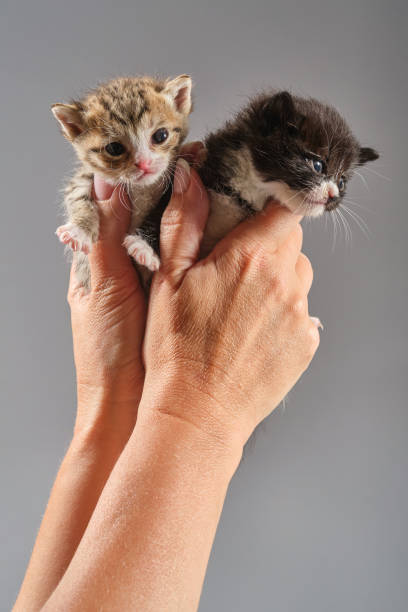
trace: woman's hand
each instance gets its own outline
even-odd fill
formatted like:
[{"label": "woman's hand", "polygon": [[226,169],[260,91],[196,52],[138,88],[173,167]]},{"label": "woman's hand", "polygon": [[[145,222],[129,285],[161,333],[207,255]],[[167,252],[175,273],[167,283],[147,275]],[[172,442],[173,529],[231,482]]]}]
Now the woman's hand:
[{"label": "woman's hand", "polygon": [[[175,193],[162,219],[161,232],[161,267],[152,284],[144,349],[146,376],[143,405],[187,421],[224,441],[233,438],[243,444],[259,422],[276,407],[308,366],[319,344],[319,332],[309,316],[307,296],[311,286],[313,273],[310,262],[301,252],[302,236],[300,217],[275,204],[269,206],[265,212],[241,224],[219,244],[207,258],[197,262],[200,243],[208,212],[208,198],[197,175],[181,160],[175,179]],[[189,397],[188,405],[182,400]]]},{"label": "woman's hand", "polygon": [[71,311],[74,351],[78,391],[78,402],[74,436],[62,463],[51,494],[21,590],[14,611],[40,610],[62,579],[75,553],[111,472],[133,431],[144,379],[141,351],[145,322],[145,301],[136,272],[122,244],[130,219],[130,206],[126,196],[95,177],[94,196],[99,206],[100,234],[89,256],[91,271],[91,289],[88,294],[79,284],[72,266],[68,296]]},{"label": "woman's hand", "polygon": [[74,268],[71,273],[68,297],[71,313],[75,363],[77,376],[78,410],[76,430],[88,429],[95,426],[96,421],[127,439],[133,429],[144,380],[144,371],[141,348],[145,325],[146,307],[144,295],[139,282],[138,276],[122,243],[130,222],[130,204],[125,193],[106,184],[99,177],[95,177],[94,196],[99,207],[100,223],[99,239],[93,246],[89,258],[91,270],[91,291],[87,294],[76,280]]},{"label": "woman's hand", "polygon": [[[237,227],[204,261],[196,262],[202,233],[208,213],[208,199],[198,178],[184,161],[177,162],[173,197],[164,215],[161,228],[161,270],[153,277],[144,347],[146,375],[136,426],[108,478],[75,554],[62,578],[54,572],[52,583],[58,585],[42,610],[136,609],[134,610],[196,610],[215,531],[230,480],[239,462],[243,445],[254,428],[280,401],[308,365],[319,343],[318,331],[307,313],[307,295],[313,278],[310,263],[300,252],[302,237],[298,218],[279,206]],[[89,302],[91,311],[101,309],[105,321],[105,303],[115,304],[113,312],[121,313],[122,300],[115,301],[118,294],[129,298],[124,285],[110,280],[106,299],[105,282],[99,283],[96,275]],[[78,458],[84,455],[80,450],[57,479],[59,491],[67,480],[65,472],[75,477],[67,493],[77,492]],[[60,501],[53,514],[60,529],[62,509],[67,507],[68,494],[57,496],[54,488],[53,496]],[[98,471],[104,452],[93,458]],[[87,452],[83,462],[85,469],[93,455]],[[128,317],[118,316],[118,330]],[[71,522],[83,516],[83,509],[74,516]],[[93,484],[95,470],[88,470]],[[108,342],[107,356],[113,346]],[[50,573],[38,571],[40,577]],[[83,497],[89,499],[87,488]]]}]

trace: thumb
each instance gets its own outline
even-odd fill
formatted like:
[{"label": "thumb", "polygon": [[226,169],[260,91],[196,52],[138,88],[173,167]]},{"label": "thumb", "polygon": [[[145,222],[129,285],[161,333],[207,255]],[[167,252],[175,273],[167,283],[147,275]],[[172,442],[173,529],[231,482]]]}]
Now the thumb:
[{"label": "thumb", "polygon": [[93,245],[88,257],[91,270],[91,281],[92,287],[103,285],[107,279],[116,280],[128,275],[137,276],[130,260],[122,244],[130,222],[131,205],[123,185],[113,186],[107,183],[99,176],[95,174],[93,192],[94,200],[98,208],[99,218],[99,234],[98,239]]},{"label": "thumb", "polygon": [[95,175],[94,180],[93,195],[98,208],[99,216],[99,241],[122,242],[130,222],[131,208],[128,196],[123,184],[113,186],[103,180],[99,175]]},{"label": "thumb", "polygon": [[179,283],[187,270],[194,264],[198,257],[201,241],[209,211],[209,201],[207,193],[198,175],[183,158],[179,158],[177,162],[174,177],[173,195],[162,217],[160,235],[160,252],[162,265],[161,269],[163,273],[172,279],[175,283]]}]

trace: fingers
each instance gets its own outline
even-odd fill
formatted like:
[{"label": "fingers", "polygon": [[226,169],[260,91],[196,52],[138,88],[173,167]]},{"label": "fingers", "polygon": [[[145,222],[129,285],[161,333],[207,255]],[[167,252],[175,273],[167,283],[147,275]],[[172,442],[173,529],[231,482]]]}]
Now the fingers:
[{"label": "fingers", "polygon": [[198,257],[200,245],[209,210],[208,196],[196,172],[192,170],[184,159],[178,159],[174,179],[174,187],[172,197],[162,217],[160,236],[161,271],[176,283],[180,281],[187,270],[194,264]]},{"label": "fingers", "polygon": [[226,248],[230,249],[231,241],[235,243],[239,242],[244,249],[254,244],[261,246],[268,252],[273,253],[287,240],[292,231],[296,229],[302,217],[301,215],[296,215],[275,201],[267,205],[265,209],[254,217],[248,219],[237,226],[224,240],[219,243],[218,250],[222,252]]},{"label": "fingers", "polygon": [[108,242],[121,243],[129,225],[131,213],[131,205],[125,189],[123,185],[113,186],[107,183],[99,176],[95,174],[94,183],[94,199],[98,206],[99,212],[99,241],[110,240]]},{"label": "fingers", "polygon": [[296,263],[295,270],[304,291],[308,294],[312,285],[313,279],[313,269],[309,259],[301,252]]},{"label": "fingers", "polygon": [[98,240],[93,245],[89,257],[91,272],[91,283],[93,288],[105,283],[107,279],[121,278],[127,274],[138,277],[122,244],[130,222],[131,208],[130,202],[123,186],[113,187],[95,175],[94,184],[94,198],[99,210],[99,233]]}]

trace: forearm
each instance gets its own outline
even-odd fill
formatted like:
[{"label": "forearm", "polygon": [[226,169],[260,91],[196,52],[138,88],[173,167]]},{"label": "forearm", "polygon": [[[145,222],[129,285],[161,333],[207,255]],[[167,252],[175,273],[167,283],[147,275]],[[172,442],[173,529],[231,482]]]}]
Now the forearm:
[{"label": "forearm", "polygon": [[[143,405],[139,411],[138,423],[103,492],[88,527],[71,564],[57,589],[43,610],[84,610],[103,606],[111,610],[137,609],[147,611],[191,611],[197,608],[210,552],[229,482],[240,460],[243,448],[228,442],[224,443],[194,425],[166,413],[170,399],[166,399],[152,409]],[[195,398],[185,398],[185,403],[194,402]]]},{"label": "forearm", "polygon": [[[106,409],[100,398],[95,402],[91,402],[86,406],[78,406],[78,414],[87,409],[88,415],[86,428],[76,425],[74,435],[56,478],[36,541],[27,571],[14,610],[39,610],[51,595],[65,572],[76,550],[106,482],[133,429],[130,422],[111,418],[111,411]],[[134,407],[121,407],[123,414],[135,413]]]}]

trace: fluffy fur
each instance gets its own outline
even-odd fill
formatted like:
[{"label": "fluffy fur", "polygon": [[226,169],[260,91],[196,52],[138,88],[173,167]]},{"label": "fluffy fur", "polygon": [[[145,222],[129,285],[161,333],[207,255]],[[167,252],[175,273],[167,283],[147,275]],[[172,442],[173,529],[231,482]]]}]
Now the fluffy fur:
[{"label": "fluffy fur", "polygon": [[[60,240],[76,251],[77,272],[85,285],[89,284],[89,271],[86,256],[98,236],[98,213],[91,196],[94,173],[98,173],[111,183],[127,190],[132,203],[132,219],[129,233],[123,244],[136,262],[152,271],[159,268],[158,239],[161,216],[165,203],[162,197],[168,189],[179,148],[187,132],[187,119],[191,109],[191,79],[184,74],[175,79],[160,81],[149,77],[116,79],[98,88],[82,100],[67,105],[56,104],[52,108],[65,136],[71,141],[82,165],[65,190],[65,201],[68,223],[56,230]],[[303,98],[281,91],[257,96],[231,121],[205,139],[207,153],[198,171],[210,195],[211,208],[202,246],[202,255],[208,253],[215,243],[247,216],[261,210],[270,198],[275,198],[294,212],[314,217],[339,206],[356,167],[379,157],[373,149],[361,146],[337,110],[312,98]]]},{"label": "fluffy fur", "polygon": [[73,101],[69,104],[53,104],[52,111],[60,126],[64,135],[73,145],[81,165],[65,189],[64,201],[67,223],[57,229],[57,234],[62,242],[76,251],[76,271],[84,285],[89,285],[89,269],[86,255],[90,250],[99,233],[98,210],[92,198],[93,175],[98,172],[109,183],[127,191],[132,203],[132,215],[129,233],[123,243],[135,261],[153,271],[159,267],[159,260],[139,229],[147,215],[156,205],[169,184],[179,148],[187,133],[187,119],[191,109],[191,80],[186,74],[173,79],[160,80],[147,77],[114,79],[92,91],[81,100]]},{"label": "fluffy fur", "polygon": [[204,239],[203,252],[208,252],[218,240],[241,220],[250,214],[261,210],[270,198],[275,198],[294,212],[308,216],[316,217],[340,205],[353,171],[358,166],[378,158],[377,152],[370,148],[361,147],[345,121],[336,109],[315,99],[293,96],[286,91],[259,95],[251,100],[249,104],[221,129],[206,138],[207,158],[198,171],[211,196],[211,212]]}]

